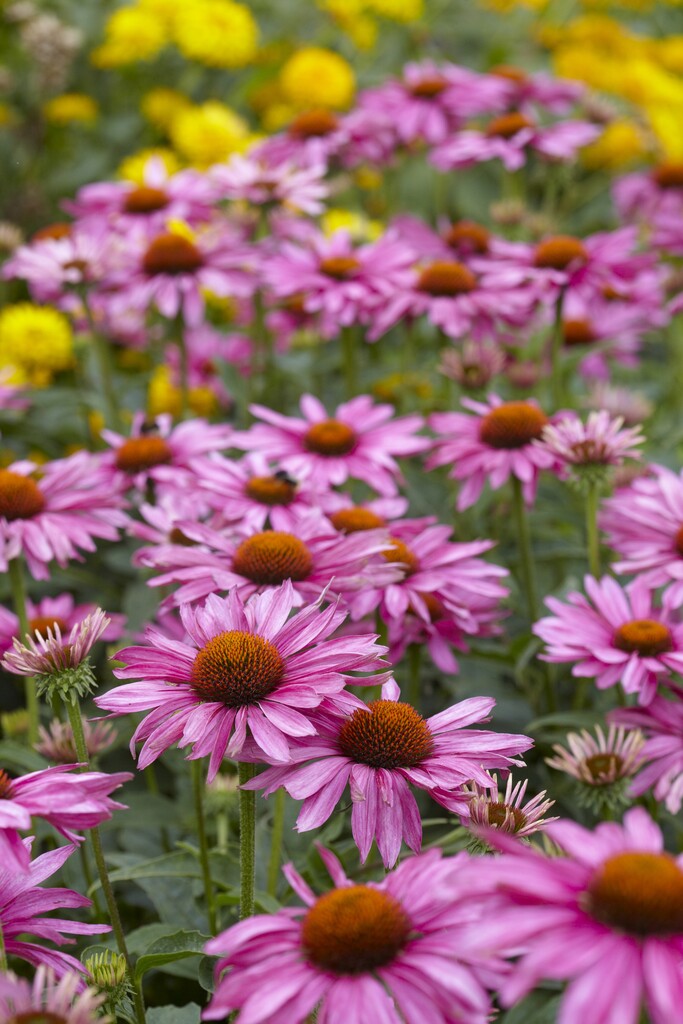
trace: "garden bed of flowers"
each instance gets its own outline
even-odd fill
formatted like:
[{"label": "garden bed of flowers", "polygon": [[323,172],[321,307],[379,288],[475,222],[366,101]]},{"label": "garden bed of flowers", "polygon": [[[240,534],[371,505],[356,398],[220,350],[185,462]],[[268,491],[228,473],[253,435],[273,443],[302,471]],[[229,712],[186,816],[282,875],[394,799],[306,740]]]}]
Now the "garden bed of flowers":
[{"label": "garden bed of flowers", "polygon": [[681,1024],[683,1016],[683,52],[679,2],[559,3],[552,0],[300,0],[290,6],[262,0],[141,0],[119,4],[11,0],[0,7],[0,651],[0,1024],[490,1024]]}]

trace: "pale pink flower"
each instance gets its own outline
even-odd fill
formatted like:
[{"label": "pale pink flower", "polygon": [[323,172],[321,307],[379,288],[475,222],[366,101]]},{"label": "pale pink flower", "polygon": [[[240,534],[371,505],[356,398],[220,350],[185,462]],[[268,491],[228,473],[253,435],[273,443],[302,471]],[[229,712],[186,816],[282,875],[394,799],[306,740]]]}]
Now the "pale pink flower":
[{"label": "pale pink flower", "polygon": [[[95,611],[97,606],[93,604],[76,605],[73,596],[68,592],[52,597],[45,597],[36,603],[27,598],[26,607],[30,632],[40,631],[43,635],[49,627],[54,632],[57,625],[60,629],[63,635],[67,635],[73,627],[81,623],[85,617]],[[4,608],[0,608],[0,656],[12,647],[13,638],[22,638],[18,616]],[[125,615],[107,612],[109,621],[102,635],[102,640],[111,641],[119,639],[125,628]]]},{"label": "pale pink flower", "polygon": [[87,657],[94,644],[99,640],[111,622],[100,607],[95,610],[73,626],[68,635],[63,637],[59,622],[45,628],[45,635],[36,629],[33,636],[27,634],[23,644],[17,636],[13,640],[13,650],[7,650],[0,663],[5,671],[25,676],[38,675],[53,675],[79,666]]},{"label": "pale pink flower", "polygon": [[494,829],[523,838],[544,829],[558,817],[544,817],[556,802],[546,798],[546,791],[542,791],[524,803],[529,779],[520,780],[515,783],[511,774],[508,774],[504,792],[499,787],[497,775],[493,774],[493,785],[483,786],[475,782],[453,793],[433,794],[439,802],[459,815],[463,825],[477,834],[482,829]]},{"label": "pale pink flower", "polygon": [[112,1017],[102,1016],[101,1009],[106,996],[93,988],[83,989],[82,975],[66,972],[58,981],[52,970],[40,965],[32,982],[8,972],[0,974],[0,1019],[8,1024],[47,1022],[51,1024],[112,1024]]},{"label": "pale pink flower", "polygon": [[[644,734],[638,729],[626,729],[610,724],[607,736],[599,725],[595,727],[595,737],[584,728],[580,733],[570,732],[566,737],[567,748],[558,743],[553,745],[554,757],[544,759],[547,765],[571,776],[586,786],[597,788],[609,787],[622,780],[633,776],[645,759],[643,750]],[[649,709],[635,712],[646,718],[651,712],[651,708],[662,699],[657,697]],[[610,714],[610,722],[614,723],[614,717]]]},{"label": "pale pink flower", "polygon": [[556,419],[554,423],[545,426],[541,438],[533,443],[546,449],[568,468],[620,466],[625,458],[638,459],[642,453],[637,449],[646,441],[638,426],[622,429],[624,420],[620,417],[611,417],[607,411],[590,412],[585,423],[575,414]]},{"label": "pale pink flower", "polygon": [[625,175],[617,179],[613,187],[614,202],[621,219],[629,221],[640,221],[648,228],[652,217],[661,213],[675,216],[683,214],[683,163],[672,161],[663,163],[649,171],[643,171]]},{"label": "pale pink flower", "polygon": [[500,64],[489,69],[488,75],[505,81],[505,99],[504,108],[515,110],[521,109],[530,103],[556,114],[567,113],[586,93],[586,86],[581,82],[554,77],[545,72],[528,73],[520,67]]},{"label": "pale pink flower", "polygon": [[297,166],[295,162],[267,163],[258,159],[258,155],[253,152],[247,155],[234,154],[227,163],[216,165],[210,170],[208,176],[217,199],[243,201],[270,209],[278,205],[292,212],[315,216],[323,212],[329,187],[324,180],[326,169],[324,163]]},{"label": "pale pink flower", "polygon": [[91,222],[83,224],[74,224],[67,235],[57,238],[40,238],[17,248],[2,269],[2,277],[6,279],[19,278],[27,282],[31,295],[37,302],[54,303],[74,314],[82,304],[74,297],[74,292],[83,287],[91,287],[101,281],[108,269],[110,251],[115,244],[110,234],[100,222]]},{"label": "pale pink flower", "polygon": [[[43,725],[39,726],[39,739],[34,748],[48,760],[63,765],[69,765],[79,761],[72,729],[69,722],[64,722],[54,718],[47,729]],[[112,722],[90,720],[82,718],[83,733],[88,756],[91,761],[114,744],[117,738],[116,729]]]}]

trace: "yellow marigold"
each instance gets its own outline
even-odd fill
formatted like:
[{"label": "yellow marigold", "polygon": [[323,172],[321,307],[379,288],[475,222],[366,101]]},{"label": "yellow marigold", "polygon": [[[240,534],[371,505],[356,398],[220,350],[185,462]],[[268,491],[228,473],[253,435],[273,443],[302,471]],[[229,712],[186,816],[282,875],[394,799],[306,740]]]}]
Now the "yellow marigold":
[{"label": "yellow marigold", "polygon": [[158,87],[147,92],[143,97],[141,103],[141,112],[146,119],[160,131],[167,132],[173,120],[180,111],[190,107],[191,103],[187,96],[180,92],[170,88]]},{"label": "yellow marigold", "polygon": [[74,122],[79,122],[87,124],[93,123],[97,118],[99,111],[97,103],[88,95],[81,93],[64,93],[49,100],[43,106],[43,113],[46,120],[56,124],[66,124]]},{"label": "yellow marigold", "polygon": [[138,61],[148,60],[156,57],[168,41],[168,31],[166,26],[154,11],[146,10],[140,7],[129,6],[115,10],[105,25],[105,42],[91,53],[91,62],[100,68],[111,68]]},{"label": "yellow marigold", "polygon": [[[179,417],[182,410],[181,391],[172,382],[168,368],[164,366],[158,366],[154,372],[149,383],[147,404],[149,416],[155,416],[165,413],[169,413],[175,417]],[[190,409],[195,416],[209,417],[217,411],[218,404],[215,394],[206,385],[190,389],[188,397]]]},{"label": "yellow marigold", "polygon": [[348,22],[344,27],[345,30],[357,47],[362,50],[371,50],[376,45],[379,27],[376,21],[372,18],[362,14],[361,16]]},{"label": "yellow marigold", "polygon": [[333,207],[326,211],[321,220],[322,228],[326,235],[331,235],[340,229],[349,232],[356,241],[373,241],[379,238],[383,232],[383,225],[380,221],[371,219],[356,211]]},{"label": "yellow marigold", "polygon": [[678,75],[683,75],[683,35],[672,35],[659,40],[653,41],[655,44],[655,51],[654,56],[659,59],[665,69]]},{"label": "yellow marigold", "polygon": [[137,4],[138,8],[154,16],[162,24],[169,35],[173,32],[176,20],[179,14],[192,0],[138,0]]},{"label": "yellow marigold", "polygon": [[172,150],[162,147],[144,149],[124,159],[118,169],[118,176],[123,179],[134,182],[140,185],[144,184],[144,173],[146,165],[151,157],[156,157],[162,160],[168,174],[173,174],[180,170],[181,164],[176,155]]},{"label": "yellow marigold", "polygon": [[406,23],[420,19],[424,13],[424,5],[423,0],[366,0],[368,8],[378,14],[395,21]]},{"label": "yellow marigold", "polygon": [[258,50],[259,30],[249,8],[232,0],[193,0],[186,4],[176,19],[173,38],[184,57],[211,67],[230,68],[242,67],[252,62]]},{"label": "yellow marigold", "polygon": [[74,364],[72,331],[68,319],[60,312],[50,307],[25,302],[5,307],[0,313],[0,367],[14,367],[33,386],[40,387],[48,385],[55,373],[71,368]]},{"label": "yellow marigold", "polygon": [[683,105],[673,106],[667,104],[662,106],[646,107],[645,112],[650,125],[658,143],[660,154],[660,158],[677,161],[683,161]]},{"label": "yellow marigold", "polygon": [[613,171],[618,170],[646,157],[652,148],[642,128],[632,120],[624,118],[615,120],[606,126],[600,138],[594,143],[581,150],[581,160],[584,165],[592,169]]},{"label": "yellow marigold", "polygon": [[243,150],[249,141],[249,129],[245,121],[230,108],[216,101],[210,101],[198,106],[194,106],[179,112],[172,122],[169,133],[173,145],[185,159],[197,167],[204,168],[224,160],[232,153]]},{"label": "yellow marigold", "polygon": [[317,47],[307,47],[299,50],[288,59],[280,73],[280,85],[285,98],[297,109],[308,109],[320,107],[335,109],[345,109],[351,104],[355,89],[355,77],[351,66],[339,55],[329,50]]}]

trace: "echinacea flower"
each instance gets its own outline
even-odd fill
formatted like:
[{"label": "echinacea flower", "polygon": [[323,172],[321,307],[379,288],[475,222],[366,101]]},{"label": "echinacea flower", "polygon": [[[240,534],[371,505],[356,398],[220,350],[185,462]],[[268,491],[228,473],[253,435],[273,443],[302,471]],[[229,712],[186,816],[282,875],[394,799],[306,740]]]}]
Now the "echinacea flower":
[{"label": "echinacea flower", "polygon": [[430,424],[439,436],[434,451],[427,463],[428,468],[449,464],[451,478],[464,482],[457,499],[457,510],[461,511],[475,504],[487,482],[493,490],[499,489],[512,475],[521,481],[524,498],[528,506],[534,502],[539,471],[556,467],[556,457],[532,442],[539,440],[549,420],[534,401],[504,401],[493,393],[485,404],[464,398],[461,403],[474,414],[458,413],[435,413],[430,418]]},{"label": "echinacea flower", "polygon": [[599,580],[586,575],[584,585],[588,598],[577,592],[569,593],[566,604],[552,597],[547,598],[545,604],[555,614],[535,622],[532,631],[548,645],[540,658],[553,663],[574,663],[571,675],[581,678],[593,678],[598,689],[605,689],[620,683],[626,693],[636,693],[640,704],[647,705],[653,700],[659,683],[670,683],[672,674],[683,672],[683,626],[667,603],[661,608],[654,606],[652,591],[639,579],[623,588],[609,576]]},{"label": "echinacea flower", "polygon": [[624,420],[620,417],[612,417],[606,410],[589,413],[586,424],[576,415],[564,416],[545,426],[540,439],[536,443],[549,451],[566,466],[577,472],[622,465],[624,458],[638,459],[642,453],[637,448],[646,441],[638,426],[622,429]]},{"label": "echinacea flower", "polygon": [[216,198],[237,201],[245,201],[258,207],[274,208],[281,207],[293,213],[304,213],[310,216],[316,216],[324,211],[324,201],[330,189],[324,180],[326,169],[323,163],[311,163],[301,167],[290,161],[276,163],[260,161],[257,154],[251,153],[247,155],[233,154],[227,163],[216,165],[208,173]]},{"label": "echinacea flower", "polygon": [[494,842],[506,852],[479,864],[481,874],[487,873],[498,905],[488,905],[486,919],[475,926],[482,948],[493,950],[514,942],[521,953],[500,989],[500,1000],[506,1008],[520,1001],[542,978],[569,982],[561,1001],[557,1024],[637,1024],[644,1009],[653,1024],[669,1024],[678,1019],[683,995],[683,859],[664,852],[662,832],[642,808],[633,808],[624,815],[623,825],[603,822],[592,832],[571,821],[558,821],[547,826],[546,834],[566,855],[549,857],[511,838],[496,834]]},{"label": "echinacea flower", "polygon": [[643,748],[646,736],[638,729],[627,729],[610,724],[607,736],[600,726],[595,727],[595,737],[585,729],[578,733],[568,733],[566,737],[567,748],[558,743],[553,745],[554,757],[544,759],[547,765],[576,779],[581,785],[576,789],[579,802],[598,810],[608,807],[615,808],[624,803],[628,803],[627,784],[645,760]]},{"label": "echinacea flower", "polygon": [[[529,779],[520,780],[515,783],[511,774],[508,775],[504,791],[500,790],[497,775],[493,774],[493,786],[484,787],[475,782],[452,794],[435,794],[435,798],[449,809],[459,814],[463,825],[477,834],[478,830],[491,828],[523,838],[546,828],[552,822],[558,817],[544,817],[556,802],[546,798],[546,792],[542,791],[524,803]],[[465,810],[461,809],[465,801]]]},{"label": "echinacea flower", "polygon": [[57,980],[52,970],[40,965],[32,982],[8,972],[0,974],[0,1019],[7,1024],[112,1024],[112,1018],[107,1015],[103,1017],[101,1011],[105,996],[93,987],[83,989],[82,975],[66,972]]},{"label": "echinacea flower", "polygon": [[[68,635],[72,628],[81,623],[85,618],[96,610],[96,604],[75,604],[73,594],[63,593],[52,597],[45,597],[36,602],[27,599],[26,608],[30,633],[39,632],[44,635],[47,629],[54,631],[58,625],[63,636]],[[0,656],[12,647],[13,638],[21,638],[21,630],[18,617],[4,608],[0,608]],[[102,634],[102,640],[111,641],[119,639],[124,630],[126,616],[116,613],[108,613],[109,622]],[[70,762],[78,759],[71,757]]]},{"label": "echinacea flower", "polygon": [[[90,900],[72,890],[64,888],[43,889],[40,884],[57,871],[74,851],[74,846],[58,847],[33,859],[27,871],[17,870],[13,863],[0,863],[0,921],[6,952],[9,957],[15,956],[36,966],[43,965],[52,968],[59,977],[68,972],[83,973],[82,964],[72,956],[26,939],[26,934],[60,945],[73,942],[67,935],[93,935],[110,931],[109,926],[98,924],[87,924],[76,921],[43,916],[47,912],[58,909],[73,909],[91,906]],[[29,851],[32,840],[28,839],[23,842]]]},{"label": "echinacea flower", "polygon": [[317,1007],[320,1024],[343,1020],[348,1024],[423,1022],[428,1009],[430,1024],[487,1024],[492,1009],[484,986],[499,967],[493,959],[470,954],[470,923],[479,915],[477,899],[467,884],[471,877],[467,855],[445,860],[437,850],[408,859],[381,881],[354,885],[331,852],[318,848],[336,887],[318,898],[290,864],[285,869],[286,878],[307,908],[284,908],[274,915],[260,915],[240,922],[207,943],[205,952],[218,957],[216,989],[202,1019],[222,1020],[238,1009],[236,1020],[256,1024],[304,1024]]},{"label": "echinacea flower", "polygon": [[299,403],[303,418],[287,417],[261,405],[252,406],[250,412],[263,423],[257,423],[247,431],[233,437],[232,444],[236,447],[259,452],[296,478],[306,475],[311,483],[322,489],[342,484],[349,478],[362,480],[383,497],[396,495],[397,482],[403,480],[394,456],[405,457],[424,451],[432,445],[430,439],[416,435],[425,423],[420,415],[414,415],[392,418],[394,410],[391,405],[374,403],[369,395],[361,395],[342,404],[330,416],[321,402],[313,395],[305,394]]},{"label": "echinacea flower", "polygon": [[[69,765],[79,761],[72,729],[70,723],[54,718],[47,729],[43,725],[39,726],[39,739],[34,748],[49,761],[64,765]],[[113,723],[104,721],[93,721],[83,718],[82,725],[86,749],[91,762],[101,753],[113,745],[117,737],[116,729]]]},{"label": "echinacea flower", "polygon": [[30,829],[33,816],[43,818],[72,843],[77,845],[83,838],[76,833],[95,827],[112,816],[114,811],[125,806],[110,799],[111,792],[134,777],[130,773],[72,772],[78,765],[72,764],[64,766],[58,765],[13,779],[4,771],[0,771],[0,854],[5,864],[14,863],[17,870],[27,870],[29,866],[29,851],[20,839],[17,830],[26,831]]},{"label": "echinacea flower", "polygon": [[15,674],[27,676],[48,676],[76,669],[84,662],[92,648],[107,628],[109,621],[102,609],[98,608],[73,627],[68,635],[63,637],[60,625],[56,623],[45,630],[45,637],[37,630],[33,636],[27,635],[23,644],[16,636],[13,642],[13,650],[5,652],[1,664],[5,670]]},{"label": "echinacea flower", "polygon": [[655,799],[663,802],[671,814],[678,814],[683,803],[683,689],[675,685],[671,690],[671,699],[659,694],[646,708],[619,708],[609,713],[610,722],[627,728],[633,734],[644,736],[645,741],[640,750],[638,765],[641,769],[631,783],[630,794],[636,798],[651,788]]},{"label": "echinacea flower", "polygon": [[301,833],[319,827],[332,815],[348,783],[352,802],[351,828],[363,862],[367,859],[374,839],[387,868],[396,863],[403,839],[415,853],[420,850],[422,833],[420,814],[409,785],[428,791],[441,803],[440,792],[452,792],[473,779],[484,787],[492,785],[486,768],[503,768],[522,763],[514,758],[533,744],[527,736],[466,729],[469,724],[486,721],[496,702],[491,698],[482,697],[467,699],[426,720],[412,706],[399,700],[400,692],[394,680],[383,685],[381,700],[352,709],[344,716],[319,712],[315,717],[317,735],[293,742],[291,753],[292,765],[272,767],[244,786],[249,789],[265,789],[265,796],[281,786],[303,805],[296,824]]},{"label": "echinacea flower", "polygon": [[139,740],[145,741],[137,759],[142,770],[173,744],[191,748],[189,760],[210,756],[208,781],[215,777],[225,755],[239,760],[249,733],[262,760],[268,762],[288,762],[291,742],[298,737],[315,735],[310,713],[327,697],[334,699],[348,682],[369,683],[383,680],[352,677],[353,671],[370,672],[385,666],[380,657],[386,649],[375,645],[375,636],[330,637],[345,618],[345,612],[332,604],[322,612],[318,603],[307,607],[287,621],[296,601],[290,582],[251,599],[245,605],[235,591],[224,599],[211,594],[203,607],[181,606],[180,616],[190,641],[173,640],[152,626],[145,633],[149,646],[125,648],[116,657],[125,666],[114,670],[118,678],[140,680],[114,689],[96,698],[97,705],[118,715],[151,710],[136,729],[131,742],[132,751]]}]

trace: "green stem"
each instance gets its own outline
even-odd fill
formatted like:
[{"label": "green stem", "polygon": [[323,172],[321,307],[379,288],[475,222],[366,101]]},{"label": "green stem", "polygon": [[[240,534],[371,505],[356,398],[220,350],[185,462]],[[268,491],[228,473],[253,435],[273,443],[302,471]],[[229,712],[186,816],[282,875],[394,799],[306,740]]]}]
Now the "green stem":
[{"label": "green stem", "polygon": [[409,644],[407,653],[408,657],[409,677],[407,692],[407,702],[419,711],[421,702],[421,680],[420,676],[421,658],[422,648],[420,644]]},{"label": "green stem", "polygon": [[[240,788],[240,878],[241,883],[240,894],[240,920],[250,917],[254,912],[255,900],[254,896],[255,882],[255,792]],[[254,774],[254,765],[239,761],[239,781],[240,787],[253,778]]]},{"label": "green stem", "polygon": [[283,787],[275,792],[270,855],[267,878],[267,891],[271,896],[276,897],[280,873],[281,855],[284,833],[284,822],[286,802],[286,792]]},{"label": "green stem", "polygon": [[516,525],[518,545],[519,569],[526,600],[529,617],[533,623],[538,618],[537,589],[536,591],[535,571],[528,517],[522,490],[522,483],[516,476],[512,476],[513,511]]},{"label": "green stem", "polygon": [[[133,993],[137,1024],[146,1024],[145,1012],[140,987],[136,981],[133,966],[127,947],[122,924],[112,886],[109,877],[98,827],[90,829],[89,834],[97,868],[118,949],[125,959],[129,978]],[[77,753],[80,762],[85,766],[82,770],[89,770],[89,759],[78,700],[74,693],[71,699],[65,699],[64,703],[72,730]]]},{"label": "green stem", "polygon": [[192,760],[191,769],[200,854],[200,860],[211,935],[216,935],[217,928],[216,910],[213,885],[211,875],[208,846],[206,834],[203,802],[204,788],[203,768],[201,759]]},{"label": "green stem", "polygon": [[558,296],[555,309],[555,314],[551,340],[551,389],[554,411],[560,410],[563,400],[562,364],[561,355],[564,340],[563,313],[565,294],[565,288],[563,287]]},{"label": "green stem", "polygon": [[180,420],[187,420],[190,410],[189,363],[188,354],[184,331],[184,323],[180,317],[178,325],[177,341],[180,363],[180,394],[181,398],[180,409]]},{"label": "green stem", "polygon": [[0,923],[0,972],[6,973],[8,968],[7,961],[4,939],[1,922]]},{"label": "green stem", "polygon": [[589,572],[596,579],[600,577],[600,543],[598,525],[599,488],[595,483],[591,482],[586,493],[586,523]]},{"label": "green stem", "polygon": [[355,333],[352,327],[344,327],[341,333],[341,340],[343,356],[344,372],[346,391],[346,397],[350,398],[356,395],[358,390],[357,373],[357,354]]},{"label": "green stem", "polygon": [[87,295],[87,289],[83,288],[80,293],[93,345],[93,349],[98,371],[98,382],[104,408],[106,424],[116,430],[122,430],[122,420],[113,384],[114,376],[112,362],[108,343],[98,330]]},{"label": "green stem", "polygon": [[[26,634],[31,635],[26,603],[26,590],[22,559],[20,556],[10,560],[8,564],[8,572],[14,609],[19,620],[20,636],[21,642],[25,642]],[[26,705],[28,716],[28,742],[31,747],[38,741],[39,713],[39,707],[35,679],[30,675],[24,679]]]}]

